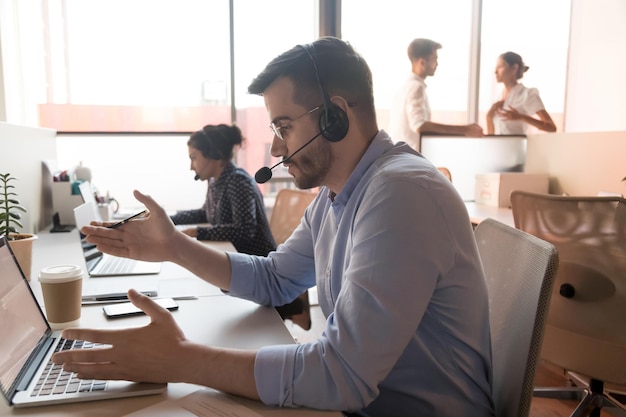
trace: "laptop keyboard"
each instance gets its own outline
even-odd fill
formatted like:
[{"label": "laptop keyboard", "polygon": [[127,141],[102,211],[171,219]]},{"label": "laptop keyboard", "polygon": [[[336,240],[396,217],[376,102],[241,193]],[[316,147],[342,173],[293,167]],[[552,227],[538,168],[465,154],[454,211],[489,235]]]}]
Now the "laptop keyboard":
[{"label": "laptop keyboard", "polygon": [[127,274],[133,271],[137,263],[137,261],[126,258],[118,257],[107,257],[104,264],[102,264],[100,270],[97,272],[100,274],[111,274],[120,275]]},{"label": "laptop keyboard", "polygon": [[[79,379],[75,373],[63,371],[61,364],[55,364],[50,361],[46,366],[30,397],[71,393],[97,391],[102,391],[106,389],[106,381]],[[61,338],[54,352],[72,349],[86,349],[106,347],[110,345],[80,341],[70,340]]]}]

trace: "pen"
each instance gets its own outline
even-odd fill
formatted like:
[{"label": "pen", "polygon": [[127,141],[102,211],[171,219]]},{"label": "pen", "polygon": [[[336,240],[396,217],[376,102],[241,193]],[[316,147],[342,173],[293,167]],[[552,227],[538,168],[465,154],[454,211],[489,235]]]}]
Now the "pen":
[{"label": "pen", "polygon": [[[114,293],[104,294],[93,296],[86,296],[82,297],[82,302],[99,301],[127,301],[128,299],[127,293],[123,292],[118,293]],[[155,297],[158,293],[155,291],[141,291],[142,294],[151,297]]]},{"label": "pen", "polygon": [[107,226],[107,228],[111,228],[114,229],[119,227],[131,220],[145,215],[148,213],[148,210],[144,210],[135,214],[116,223]]}]

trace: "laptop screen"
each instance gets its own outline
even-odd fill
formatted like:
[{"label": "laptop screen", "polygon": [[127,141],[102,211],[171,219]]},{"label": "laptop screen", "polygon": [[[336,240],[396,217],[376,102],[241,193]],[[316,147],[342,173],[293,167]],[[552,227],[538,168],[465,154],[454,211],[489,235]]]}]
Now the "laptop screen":
[{"label": "laptop screen", "polygon": [[6,240],[3,236],[0,241],[0,387],[4,395],[8,398],[12,395],[21,372],[31,355],[48,334],[49,327],[41,310],[9,247]]}]

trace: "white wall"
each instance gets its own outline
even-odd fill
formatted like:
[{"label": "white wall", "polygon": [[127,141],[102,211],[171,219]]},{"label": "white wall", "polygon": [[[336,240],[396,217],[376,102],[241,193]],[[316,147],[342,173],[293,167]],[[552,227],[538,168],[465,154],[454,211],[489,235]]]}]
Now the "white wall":
[{"label": "white wall", "polygon": [[10,173],[17,179],[13,183],[20,202],[27,210],[22,216],[23,231],[27,233],[36,233],[52,222],[51,192],[50,187],[45,187],[42,180],[43,174],[42,164],[44,160],[54,160],[56,156],[55,136],[57,131],[50,129],[26,127],[0,122],[0,173]]},{"label": "white wall", "polygon": [[565,132],[626,131],[626,55],[624,51],[626,47],[626,0],[572,0],[571,33],[566,92],[565,121]]},{"label": "white wall", "polygon": [[583,195],[593,196],[603,192],[626,195],[626,182],[621,181],[626,175],[626,130],[616,132],[595,132],[559,133],[528,135],[527,151],[525,171],[531,173],[547,173],[550,177],[550,193],[556,194]]}]

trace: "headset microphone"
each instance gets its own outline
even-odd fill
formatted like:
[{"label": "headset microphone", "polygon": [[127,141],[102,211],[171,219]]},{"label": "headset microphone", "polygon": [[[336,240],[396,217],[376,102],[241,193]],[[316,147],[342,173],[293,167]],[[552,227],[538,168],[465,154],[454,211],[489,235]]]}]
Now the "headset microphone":
[{"label": "headset microphone", "polygon": [[271,167],[263,167],[257,171],[255,175],[255,179],[257,183],[262,184],[268,181],[272,178],[272,170],[279,165],[284,163],[290,160],[299,152],[311,143],[324,132],[321,131],[310,139],[303,145],[286,158],[285,158]]},{"label": "headset microphone", "polygon": [[200,177],[197,173],[194,177],[195,182],[196,181],[200,179]]}]

